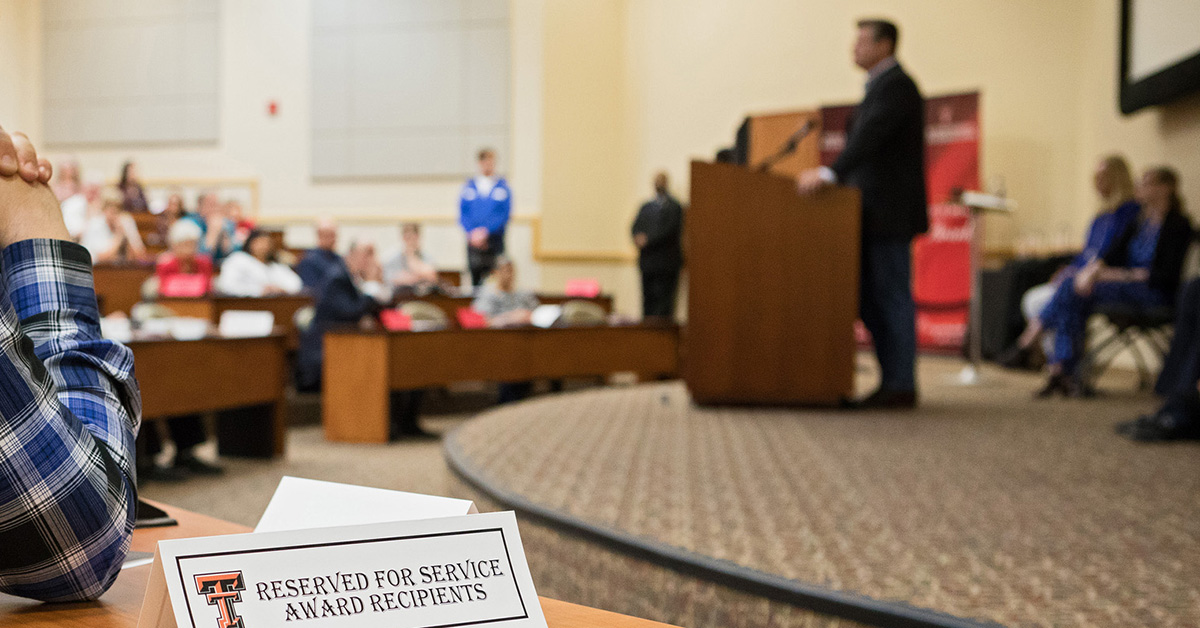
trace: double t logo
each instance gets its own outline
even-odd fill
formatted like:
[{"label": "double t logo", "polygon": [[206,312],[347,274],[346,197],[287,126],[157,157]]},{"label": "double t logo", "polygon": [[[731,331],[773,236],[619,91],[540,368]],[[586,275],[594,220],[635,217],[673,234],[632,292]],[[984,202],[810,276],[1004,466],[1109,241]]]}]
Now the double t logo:
[{"label": "double t logo", "polygon": [[206,597],[207,603],[218,607],[220,615],[217,621],[218,628],[244,628],[243,619],[235,612],[234,603],[241,601],[241,593],[245,588],[243,577],[241,571],[196,575],[195,580],[198,593]]}]

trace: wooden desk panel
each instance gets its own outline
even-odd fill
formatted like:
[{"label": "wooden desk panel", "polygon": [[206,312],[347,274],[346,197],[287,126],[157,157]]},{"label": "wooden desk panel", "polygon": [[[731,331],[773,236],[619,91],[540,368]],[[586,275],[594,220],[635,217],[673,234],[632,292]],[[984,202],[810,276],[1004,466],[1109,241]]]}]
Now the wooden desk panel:
[{"label": "wooden desk panel", "polygon": [[444,386],[461,381],[490,381],[511,382],[568,377],[600,376],[618,372],[634,372],[643,377],[674,374],[678,368],[679,329],[674,326],[604,326],[544,329],[533,328],[372,333],[351,330],[326,333],[324,343],[322,413],[326,439],[344,442],[388,442],[390,391]]},{"label": "wooden desk panel", "polygon": [[118,311],[128,314],[134,304],[141,300],[141,287],[145,280],[154,274],[154,266],[150,264],[101,264],[94,267],[93,274],[96,294],[102,303],[102,315],[107,315]]},{"label": "wooden desk panel", "polygon": [[[0,626],[18,628],[136,628],[150,572],[150,565],[123,570],[111,589],[95,602],[68,604],[46,604],[0,594]],[[165,510],[181,524],[177,526],[135,530],[131,547],[132,551],[153,552],[159,540],[245,533],[252,529],[161,504],[155,504]],[[542,597],[540,601],[548,624],[552,628],[671,628],[667,625]]]},{"label": "wooden desk panel", "polygon": [[285,384],[289,375],[285,336],[278,334],[261,338],[224,338],[214,337],[193,341],[161,340],[137,340],[126,343],[134,353],[135,372],[142,393],[143,419],[151,420],[187,414],[204,413],[258,405],[271,405],[272,452],[278,456],[284,453],[286,438]]}]

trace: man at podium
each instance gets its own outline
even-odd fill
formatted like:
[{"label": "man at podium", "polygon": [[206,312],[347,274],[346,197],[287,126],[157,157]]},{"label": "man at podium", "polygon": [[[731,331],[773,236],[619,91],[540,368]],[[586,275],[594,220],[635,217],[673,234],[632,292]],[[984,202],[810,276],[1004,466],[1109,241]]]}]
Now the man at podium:
[{"label": "man at podium", "polygon": [[798,176],[798,187],[802,193],[813,193],[828,184],[841,183],[861,190],[862,230],[860,292],[860,316],[872,336],[881,373],[880,388],[854,405],[861,407],[910,408],[916,405],[915,365],[916,347],[915,310],[911,289],[911,240],[928,229],[924,155],[924,102],[917,86],[894,57],[898,40],[898,28],[888,20],[860,20],[853,52],[854,63],[867,72],[865,96],[851,117],[845,147],[832,166],[806,170]]}]

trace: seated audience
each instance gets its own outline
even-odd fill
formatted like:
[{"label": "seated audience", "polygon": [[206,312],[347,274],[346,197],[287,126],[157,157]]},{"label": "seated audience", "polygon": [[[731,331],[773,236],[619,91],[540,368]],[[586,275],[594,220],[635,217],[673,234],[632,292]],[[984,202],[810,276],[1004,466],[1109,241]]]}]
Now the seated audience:
[{"label": "seated audience", "polygon": [[82,190],[82,179],[78,161],[72,158],[61,161],[56,171],[50,186],[57,200],[61,203]]},{"label": "seated audience", "polygon": [[122,204],[124,210],[133,213],[144,213],[149,211],[148,204],[136,164],[130,160],[123,164],[118,187],[123,199]]},{"label": "seated audience", "polygon": [[89,255],[83,247],[70,242],[58,202],[46,184],[52,172],[48,160],[39,160],[25,135],[0,132],[0,152],[11,159],[0,160],[0,352],[0,516],[0,592],[46,601],[61,602],[94,599],[107,590],[118,576],[130,544],[135,515],[136,493],[133,477],[134,438],[139,426],[141,403],[130,349],[102,338]]},{"label": "seated audience", "polygon": [[319,296],[326,278],[330,277],[334,268],[343,265],[341,256],[335,250],[338,232],[336,223],[331,218],[322,218],[316,226],[317,244],[315,248],[308,250],[295,269],[303,282],[304,286],[315,298]]},{"label": "seated audience", "polygon": [[210,256],[215,264],[220,265],[236,248],[234,241],[234,225],[224,214],[215,193],[207,191],[198,196],[196,213],[187,215],[185,219],[195,222],[201,229],[203,236],[200,242],[199,251]]},{"label": "seated audience", "polygon": [[235,199],[230,199],[225,202],[223,209],[226,218],[234,224],[234,238],[235,246],[242,248],[251,231],[257,228],[255,221],[245,216],[243,208],[240,202]]},{"label": "seated audience", "polygon": [[1150,442],[1200,438],[1200,352],[1200,278],[1189,282],[1180,295],[1171,345],[1155,387],[1155,391],[1164,401],[1157,411],[1117,425],[1117,431],[1137,441]]},{"label": "seated audience", "polygon": [[72,240],[78,242],[87,223],[90,203],[82,181],[78,163],[73,160],[67,160],[61,164],[56,173],[53,190],[60,203],[64,221]]},{"label": "seated audience", "polygon": [[1073,275],[1062,280],[1041,316],[1046,329],[1054,333],[1053,349],[1048,359],[1050,378],[1038,395],[1043,398],[1059,392],[1074,397],[1084,393],[1082,374],[1077,372],[1084,344],[1087,319],[1095,305],[1118,303],[1150,307],[1170,305],[1174,302],[1184,259],[1192,237],[1192,226],[1182,211],[1182,203],[1177,193],[1178,177],[1171,168],[1161,167],[1147,170],[1137,191],[1142,210],[1118,237],[1103,258],[1092,260]]},{"label": "seated audience", "polygon": [[[1058,286],[1064,279],[1071,277],[1094,260],[1102,258],[1106,254],[1118,235],[1122,233],[1139,213],[1139,206],[1134,199],[1134,186],[1127,162],[1120,155],[1110,155],[1102,160],[1094,173],[1093,184],[1101,199],[1100,209],[1089,228],[1083,250],[1067,265],[1058,270],[1050,282],[1029,289],[1022,299],[1022,309],[1028,324],[1014,347],[997,360],[1006,366],[1018,367],[1029,363],[1038,340],[1043,334],[1045,328],[1042,319],[1042,314]],[[1047,338],[1046,355],[1050,352]]]},{"label": "seated audience", "polygon": [[101,213],[89,217],[79,242],[90,252],[94,263],[106,263],[143,260],[148,257],[136,223],[130,214],[122,209],[122,199],[119,193],[110,189],[101,194]]},{"label": "seated audience", "polygon": [[193,221],[179,221],[172,226],[167,237],[168,250],[159,255],[156,267],[156,274],[159,279],[159,292],[165,296],[173,296],[171,285],[179,276],[199,276],[203,285],[207,288],[211,283],[213,268],[211,259],[206,255],[198,253],[198,247],[202,234],[198,226]]},{"label": "seated audience", "polygon": [[292,269],[276,260],[276,251],[270,235],[263,231],[252,231],[247,237],[244,250],[234,252],[223,263],[215,285],[217,291],[227,295],[249,297],[273,296],[299,293],[303,288],[302,280]]},{"label": "seated audience", "polygon": [[376,259],[373,245],[368,243],[353,244],[342,263],[331,266],[328,277],[320,282],[324,289],[314,297],[314,313],[310,326],[303,333],[297,356],[296,388],[303,391],[316,391],[320,389],[323,354],[323,334],[329,329],[340,326],[363,324],[373,322],[382,305],[390,300],[392,292],[383,284],[382,269]]},{"label": "seated audience", "polygon": [[[515,269],[513,263],[506,255],[496,257],[495,266],[477,298],[472,302],[472,308],[485,316],[490,327],[508,327],[521,326],[530,324],[532,313],[539,305],[537,297],[531,292],[517,289],[515,285]],[[523,399],[530,394],[532,387],[531,382],[501,383],[499,390],[499,403],[506,403]]]},{"label": "seated audience", "polygon": [[472,308],[485,316],[490,327],[504,327],[528,325],[533,311],[539,304],[537,297],[530,291],[518,290],[515,285],[515,269],[511,260],[506,256],[497,256],[491,279],[486,282],[480,293],[473,301]]},{"label": "seated audience", "polygon": [[156,219],[155,230],[151,237],[147,238],[149,244],[156,245],[163,245],[167,243],[170,228],[181,218],[187,214],[182,195],[177,192],[173,192],[169,196],[163,210]]},{"label": "seated audience", "polygon": [[383,268],[386,281],[395,288],[419,294],[426,294],[436,287],[438,280],[437,271],[433,262],[425,253],[421,246],[419,223],[405,223],[402,227],[401,232],[404,248],[388,261]]}]

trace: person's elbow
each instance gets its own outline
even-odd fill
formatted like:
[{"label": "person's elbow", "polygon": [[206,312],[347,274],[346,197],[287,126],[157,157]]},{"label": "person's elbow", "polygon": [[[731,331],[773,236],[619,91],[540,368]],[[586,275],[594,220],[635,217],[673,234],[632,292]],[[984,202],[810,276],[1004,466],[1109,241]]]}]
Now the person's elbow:
[{"label": "person's elbow", "polygon": [[76,520],[73,531],[78,543],[62,543],[70,549],[47,559],[27,571],[37,575],[23,582],[12,582],[6,589],[12,594],[44,602],[57,603],[91,601],[99,598],[109,590],[119,575],[129,550],[135,514],[136,499],[131,485],[126,481],[120,498],[109,504],[109,508],[97,509],[92,503],[81,507],[78,512],[94,511],[82,520]]}]

